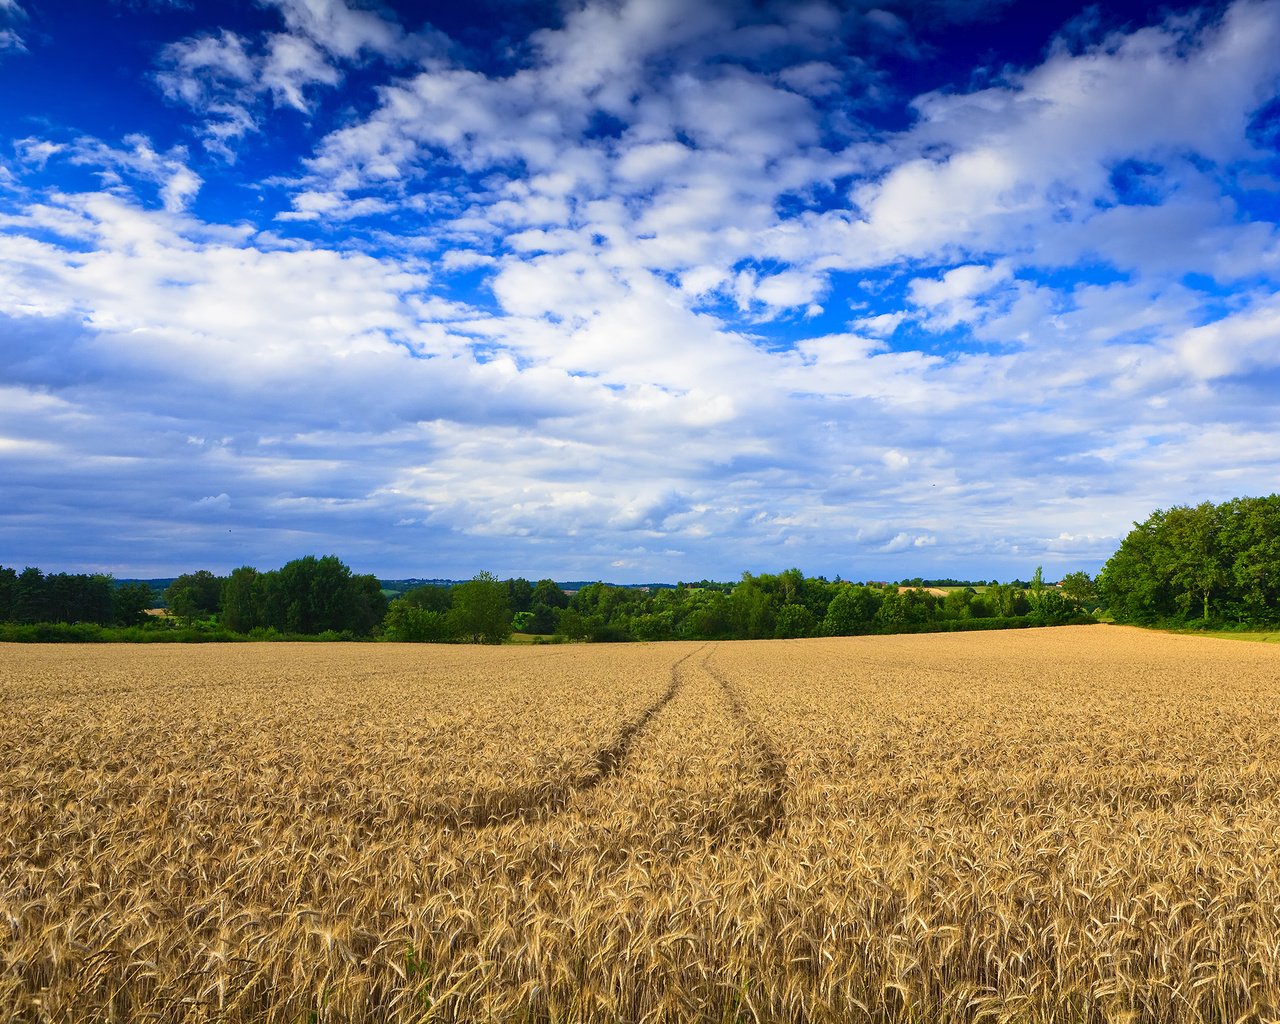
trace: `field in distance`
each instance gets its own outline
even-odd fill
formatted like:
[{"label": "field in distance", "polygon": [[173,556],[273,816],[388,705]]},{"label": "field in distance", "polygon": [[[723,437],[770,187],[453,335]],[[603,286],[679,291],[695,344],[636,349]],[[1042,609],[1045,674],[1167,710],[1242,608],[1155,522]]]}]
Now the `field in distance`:
[{"label": "field in distance", "polygon": [[1280,652],[1274,646],[1098,626],[1000,632],[754,642],[532,647],[303,644],[0,647],[0,1021],[477,1021],[1046,1022],[1274,1020],[1280,1011]]}]

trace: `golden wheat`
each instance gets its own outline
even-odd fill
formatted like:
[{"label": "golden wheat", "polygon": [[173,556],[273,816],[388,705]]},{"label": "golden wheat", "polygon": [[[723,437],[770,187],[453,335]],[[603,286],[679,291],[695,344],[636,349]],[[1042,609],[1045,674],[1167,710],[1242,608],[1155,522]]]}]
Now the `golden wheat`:
[{"label": "golden wheat", "polygon": [[1264,1021],[1280,1014],[1280,656],[1274,648],[1100,626],[1002,633],[746,643],[490,648],[378,645],[0,646],[0,1019],[25,1022],[154,1021]]}]

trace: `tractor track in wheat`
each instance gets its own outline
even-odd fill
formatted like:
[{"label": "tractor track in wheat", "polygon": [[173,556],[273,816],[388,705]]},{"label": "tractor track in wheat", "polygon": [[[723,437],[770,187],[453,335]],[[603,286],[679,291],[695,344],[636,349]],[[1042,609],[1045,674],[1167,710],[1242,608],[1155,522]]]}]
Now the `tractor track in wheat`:
[{"label": "tractor track in wheat", "polygon": [[521,788],[492,794],[480,803],[442,808],[439,813],[441,824],[452,829],[483,828],[519,822],[530,823],[561,812],[573,798],[599,786],[619,771],[641,733],[660,712],[676,698],[684,683],[680,669],[684,662],[704,648],[679,657],[671,664],[669,682],[661,696],[620,729],[608,744],[598,749],[589,759],[587,773],[549,786]]},{"label": "tractor track in wheat", "polygon": [[741,693],[733,682],[710,664],[711,651],[702,660],[701,667],[718,685],[731,712],[746,734],[758,765],[761,790],[754,800],[749,831],[759,839],[765,840],[784,827],[786,818],[787,764],[774,743],[763,728],[746,709]]}]

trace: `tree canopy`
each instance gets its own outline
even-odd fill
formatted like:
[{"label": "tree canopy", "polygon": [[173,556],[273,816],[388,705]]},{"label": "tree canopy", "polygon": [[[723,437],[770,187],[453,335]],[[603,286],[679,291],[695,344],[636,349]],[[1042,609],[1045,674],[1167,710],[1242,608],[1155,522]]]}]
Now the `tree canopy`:
[{"label": "tree canopy", "polygon": [[1045,584],[1038,568],[1031,584],[954,585],[945,595],[911,584],[860,584],[807,576],[795,568],[772,574],[744,573],[739,581],[624,588],[594,581],[569,590],[550,580],[505,579],[483,571],[464,583],[418,585],[387,603],[378,579],[354,573],[337,556],[304,556],[270,572],[244,565],[223,578],[204,570],[177,577],[166,590],[172,617],[164,621],[145,616],[153,595],[145,582],[115,588],[107,577],[46,576],[37,569],[0,569],[0,622],[114,623],[151,631],[180,628],[198,638],[313,636],[351,639],[377,637],[395,641],[501,643],[515,630],[542,640],[651,641],[678,639],[776,639],[880,633],[1001,628],[1090,620],[1082,612],[1093,584],[1086,574],[1076,574],[1070,592]]},{"label": "tree canopy", "polygon": [[1266,497],[1233,499],[1218,505],[1209,502],[1157,510],[1131,530],[1098,576],[1098,592],[1116,621],[1136,623],[1228,622],[1243,624],[1273,625],[1280,621],[1280,494]]}]

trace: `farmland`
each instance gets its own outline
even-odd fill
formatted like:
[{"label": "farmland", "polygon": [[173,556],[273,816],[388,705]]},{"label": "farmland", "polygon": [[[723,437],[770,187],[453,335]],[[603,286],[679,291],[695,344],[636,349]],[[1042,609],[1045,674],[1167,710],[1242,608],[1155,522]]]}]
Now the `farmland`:
[{"label": "farmland", "polygon": [[1274,1019],[1280,1011],[1280,652],[1271,646],[1098,626],[993,633],[760,642],[521,647],[301,644],[0,647],[0,1021],[390,1021],[1227,1021]]}]

